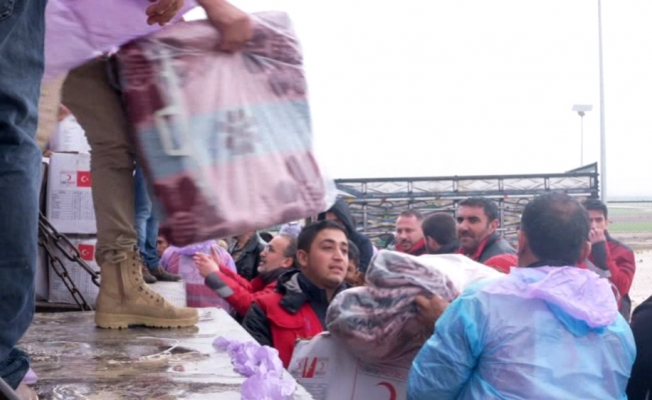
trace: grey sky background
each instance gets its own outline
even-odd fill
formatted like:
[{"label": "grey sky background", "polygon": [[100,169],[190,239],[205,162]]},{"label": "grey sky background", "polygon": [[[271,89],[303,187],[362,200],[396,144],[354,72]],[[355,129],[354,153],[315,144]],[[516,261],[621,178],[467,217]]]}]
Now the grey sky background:
[{"label": "grey sky background", "polygon": [[[282,10],[290,13],[304,48],[317,153],[333,178],[354,178],[562,172],[580,166],[580,117],[571,111],[573,104],[593,104],[593,110],[584,117],[584,164],[599,160],[599,85],[597,0],[429,0],[379,1],[233,0],[244,11]],[[650,159],[652,124],[652,2],[641,0],[603,0],[603,38],[607,148],[608,198],[652,198],[652,171]],[[202,11],[192,11],[191,18],[202,18]]]}]

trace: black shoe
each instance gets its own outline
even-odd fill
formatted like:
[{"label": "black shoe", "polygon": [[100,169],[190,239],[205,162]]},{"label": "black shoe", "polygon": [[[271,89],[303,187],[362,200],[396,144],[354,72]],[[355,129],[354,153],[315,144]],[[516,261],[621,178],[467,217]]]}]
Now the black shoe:
[{"label": "black shoe", "polygon": [[166,271],[161,267],[160,266],[155,269],[151,271],[152,276],[159,281],[164,282],[174,282],[179,281],[181,280],[181,276],[174,274],[172,274]]},{"label": "black shoe", "polygon": [[141,265],[143,280],[148,284],[153,284],[157,282],[158,281],[156,277],[152,275],[149,269],[145,265]]}]

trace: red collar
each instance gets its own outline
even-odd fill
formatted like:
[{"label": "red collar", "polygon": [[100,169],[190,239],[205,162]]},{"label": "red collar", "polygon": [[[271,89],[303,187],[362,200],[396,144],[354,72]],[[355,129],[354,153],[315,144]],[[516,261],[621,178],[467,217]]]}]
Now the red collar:
[{"label": "red collar", "polygon": [[400,245],[400,244],[396,246],[396,250],[399,252],[407,254],[416,255],[420,255],[425,253],[425,238],[423,238],[415,244],[408,252],[404,251]]},{"label": "red collar", "polygon": [[489,235],[483,240],[472,254],[467,253],[463,248],[461,248],[455,253],[459,254],[463,254],[475,261],[478,261],[482,255],[483,251],[484,251],[493,235]]}]

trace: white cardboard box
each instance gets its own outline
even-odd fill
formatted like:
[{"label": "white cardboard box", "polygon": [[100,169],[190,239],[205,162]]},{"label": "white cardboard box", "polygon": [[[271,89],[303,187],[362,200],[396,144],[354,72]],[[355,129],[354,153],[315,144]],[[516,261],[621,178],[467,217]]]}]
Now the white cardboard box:
[{"label": "white cardboard box", "polygon": [[[56,256],[60,258],[74,284],[91,307],[94,307],[97,296],[99,292],[99,288],[92,282],[91,275],[80,266],[64,257],[57,248],[55,252]],[[49,302],[76,304],[71,294],[60,277],[50,267],[49,276]],[[99,271],[99,267],[95,261],[95,253],[96,239],[69,239],[78,250],[83,260],[95,271]]]},{"label": "white cardboard box", "polygon": [[57,126],[50,139],[49,149],[54,152],[90,152],[90,148],[84,130],[74,116],[70,114],[62,121],[57,124]]},{"label": "white cardboard box", "polygon": [[47,217],[50,222],[60,233],[69,234],[96,234],[97,230],[91,190],[90,153],[53,153],[50,157],[48,176],[48,190],[46,203]]},{"label": "white cardboard box", "polygon": [[406,385],[409,366],[381,365],[369,365],[358,360],[349,353],[328,332],[324,332],[310,340],[297,342],[288,371],[316,400],[406,400]]}]

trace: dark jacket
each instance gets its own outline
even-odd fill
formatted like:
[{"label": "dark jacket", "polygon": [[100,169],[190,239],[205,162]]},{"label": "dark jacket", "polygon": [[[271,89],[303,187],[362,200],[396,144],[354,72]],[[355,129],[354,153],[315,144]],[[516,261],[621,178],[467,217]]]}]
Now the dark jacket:
[{"label": "dark jacket", "polygon": [[453,254],[457,252],[457,251],[460,247],[460,245],[458,241],[454,241],[454,242],[448,244],[440,247],[440,249],[432,253],[433,254]]},{"label": "dark jacket", "polygon": [[[339,199],[328,211],[334,213],[342,222],[348,234],[348,238],[357,246],[360,252],[360,264],[358,267],[362,273],[366,273],[366,271],[373,255],[373,246],[370,240],[363,234],[357,231],[355,223],[348,204],[345,200]],[[325,219],[326,213],[321,213],[318,217],[319,221]]]},{"label": "dark jacket", "polygon": [[[250,281],[258,275],[257,267],[258,268],[260,261],[260,253],[264,250],[265,244],[256,232],[247,242],[242,250],[234,260],[238,274],[246,279]],[[232,256],[238,243],[235,242],[230,246],[228,251]]]},{"label": "dark jacket", "polygon": [[652,397],[652,297],[650,297],[635,309],[632,315],[631,326],[636,344],[637,353],[627,388],[627,395],[629,400],[646,400],[648,395]]},{"label": "dark jacket", "polygon": [[462,250],[458,251],[458,253],[464,254],[475,261],[482,263],[495,256],[506,254],[516,254],[515,250],[507,241],[502,238],[498,232],[494,232],[494,233],[481,242],[477,249],[471,254],[466,253]]},{"label": "dark jacket", "polygon": [[614,239],[605,231],[607,241],[593,244],[589,260],[594,265],[604,272],[600,275],[610,279],[618,291],[621,297],[620,312],[628,320],[631,312],[631,301],[628,294],[632,284],[636,268],[634,252],[629,247]]},{"label": "dark jacket", "polygon": [[[302,339],[310,339],[324,330],[326,312],[329,304],[325,291],[315,286],[299,270],[291,270],[280,277],[274,292],[258,298],[252,305],[245,317],[242,325],[249,334],[261,344],[276,348],[279,352],[279,356],[286,368],[289,366],[296,341]],[[347,286],[344,282],[337,292],[345,289]]]}]

